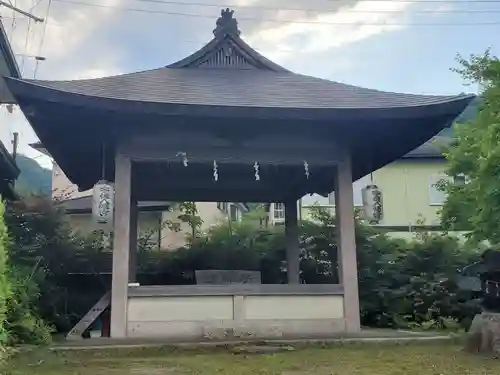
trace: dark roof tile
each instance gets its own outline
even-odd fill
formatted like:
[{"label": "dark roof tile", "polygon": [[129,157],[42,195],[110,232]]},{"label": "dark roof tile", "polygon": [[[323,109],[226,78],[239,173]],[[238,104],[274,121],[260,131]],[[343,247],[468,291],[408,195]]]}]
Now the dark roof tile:
[{"label": "dark roof tile", "polygon": [[406,94],[378,91],[288,72],[277,72],[260,70],[230,69],[191,69],[161,68],[153,70],[96,79],[68,81],[25,81],[33,84],[55,90],[81,95],[142,102],[205,105],[214,106],[240,106],[270,108],[334,108],[338,109],[369,108],[390,108],[424,106],[449,102],[464,96],[441,96]]}]

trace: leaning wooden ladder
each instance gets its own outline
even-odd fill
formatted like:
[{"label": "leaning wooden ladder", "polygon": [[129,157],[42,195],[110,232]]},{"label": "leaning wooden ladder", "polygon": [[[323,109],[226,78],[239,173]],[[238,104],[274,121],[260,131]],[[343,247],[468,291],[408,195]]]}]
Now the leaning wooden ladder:
[{"label": "leaning wooden ladder", "polygon": [[70,340],[81,339],[83,334],[99,317],[110,305],[111,299],[111,293],[107,292],[106,294],[102,296],[99,300],[87,313],[69,332],[66,336],[66,339]]}]

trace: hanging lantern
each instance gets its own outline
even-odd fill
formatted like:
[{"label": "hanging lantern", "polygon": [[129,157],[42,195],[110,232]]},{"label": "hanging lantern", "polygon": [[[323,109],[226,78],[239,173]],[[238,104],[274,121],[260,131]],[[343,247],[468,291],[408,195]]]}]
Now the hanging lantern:
[{"label": "hanging lantern", "polygon": [[113,220],[114,208],[114,188],[112,184],[104,180],[100,180],[94,185],[93,190],[92,209],[92,213],[93,219],[95,223],[100,225],[111,224]]},{"label": "hanging lantern", "polygon": [[383,217],[383,208],[382,193],[380,189],[375,185],[369,185],[362,189],[362,198],[363,204],[364,216],[370,223],[375,224],[379,223]]}]

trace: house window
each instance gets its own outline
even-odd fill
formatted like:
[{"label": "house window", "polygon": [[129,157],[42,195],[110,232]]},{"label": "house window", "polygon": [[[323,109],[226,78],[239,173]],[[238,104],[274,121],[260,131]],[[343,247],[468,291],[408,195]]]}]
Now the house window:
[{"label": "house window", "polygon": [[321,206],[330,205],[329,197],[324,197],[318,194],[306,194],[302,199],[302,206],[306,207],[309,206],[313,206],[317,205]]},{"label": "house window", "polygon": [[230,210],[229,209],[230,220],[233,221],[237,221],[238,219],[238,209],[236,205],[233,204],[229,206]]},{"label": "house window", "polygon": [[285,207],[284,203],[274,203],[274,208],[273,213],[275,221],[276,220],[284,220],[285,216]]},{"label": "house window", "polygon": [[469,181],[468,177],[461,173],[455,176],[453,180],[454,180],[454,184],[460,186],[467,184]]},{"label": "house window", "polygon": [[359,207],[363,206],[362,190],[367,186],[372,184],[372,179],[370,175],[366,175],[353,183],[353,203],[355,207]]},{"label": "house window", "polygon": [[221,212],[226,213],[227,213],[227,202],[217,202],[217,207]]},{"label": "house window", "polygon": [[449,177],[447,175],[440,174],[436,175],[430,176],[429,181],[429,188],[428,186],[429,194],[429,205],[434,206],[440,206],[444,204],[446,200],[446,192],[439,190],[437,186],[443,180],[449,180]]}]

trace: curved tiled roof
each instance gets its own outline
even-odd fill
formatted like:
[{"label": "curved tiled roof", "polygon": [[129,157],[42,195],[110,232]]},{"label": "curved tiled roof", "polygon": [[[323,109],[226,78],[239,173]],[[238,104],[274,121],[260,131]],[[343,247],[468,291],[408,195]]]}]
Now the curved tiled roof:
[{"label": "curved tiled roof", "polygon": [[218,106],[236,106],[270,108],[331,108],[340,109],[418,107],[439,104],[464,99],[464,95],[444,96],[405,94],[386,92],[354,86],[289,72],[279,72],[262,70],[236,69],[210,69],[170,68],[166,67],[142,72],[96,79],[68,81],[23,81],[27,84],[78,95],[141,102],[197,105]]},{"label": "curved tiled roof", "polygon": [[[54,102],[71,101],[72,105],[91,105],[87,99],[108,99],[124,102],[111,104],[115,110],[120,105],[130,110],[129,103],[180,106],[184,105],[212,107],[223,108],[245,108],[313,110],[353,110],[363,109],[374,110],[415,108],[431,106],[464,100],[468,95],[441,96],[408,94],[380,91],[293,73],[262,56],[242,40],[232,11],[228,9],[222,11],[212,40],[199,50],[181,60],[162,68],[127,74],[94,79],[65,81],[9,80],[9,87],[19,95],[28,95]],[[315,117],[310,112],[307,117]],[[97,105],[105,105],[101,102]]]}]

